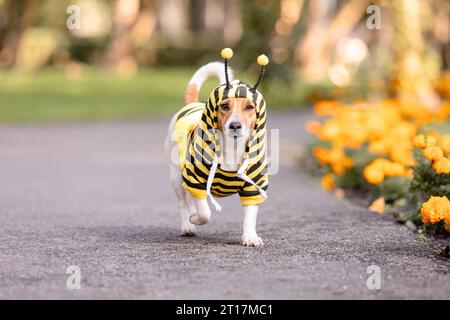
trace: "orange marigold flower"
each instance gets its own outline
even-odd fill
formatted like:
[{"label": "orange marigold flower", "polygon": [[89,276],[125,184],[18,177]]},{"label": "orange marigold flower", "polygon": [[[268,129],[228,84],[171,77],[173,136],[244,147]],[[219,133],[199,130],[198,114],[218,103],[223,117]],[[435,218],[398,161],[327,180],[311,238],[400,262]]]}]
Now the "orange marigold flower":
[{"label": "orange marigold flower", "polygon": [[402,164],[393,162],[391,162],[384,168],[384,172],[386,176],[401,176],[405,175],[405,168]]},{"label": "orange marigold flower", "polygon": [[424,150],[423,148],[423,154],[426,159],[431,160],[437,160],[443,157],[443,153],[444,155],[442,148],[441,148],[437,146],[432,146],[428,147],[427,146]]},{"label": "orange marigold flower", "polygon": [[416,148],[424,148],[426,147],[425,136],[422,134],[418,135],[413,138],[413,143]]},{"label": "orange marigold flower", "polygon": [[400,147],[392,149],[390,155],[391,159],[395,162],[397,162],[404,165],[405,166],[414,166],[415,163],[414,156],[411,150],[403,146],[404,147]]},{"label": "orange marigold flower", "polygon": [[436,139],[434,136],[430,135],[425,135],[421,134],[416,136],[413,138],[413,143],[416,148],[424,148],[432,146],[436,144]]},{"label": "orange marigold flower", "polygon": [[321,128],[321,125],[319,121],[308,121],[305,126],[306,131],[311,134],[317,135],[319,132]]},{"label": "orange marigold flower", "polygon": [[344,150],[342,148],[336,147],[334,147],[330,149],[328,154],[329,160],[332,163],[339,163],[345,156]]},{"label": "orange marigold flower", "polygon": [[329,174],[325,174],[322,178],[321,183],[321,185],[323,189],[328,191],[329,190],[335,189],[334,178],[336,176],[330,173]]},{"label": "orange marigold flower", "polygon": [[338,123],[334,121],[328,121],[323,125],[318,133],[319,137],[321,140],[330,141],[336,140],[339,136],[341,131],[341,129]]},{"label": "orange marigold flower", "polygon": [[412,169],[408,169],[405,171],[405,175],[404,176],[409,178],[413,178],[414,176],[414,170]]},{"label": "orange marigold flower", "polygon": [[382,140],[378,140],[376,141],[372,141],[369,145],[369,152],[376,154],[385,154],[388,152],[388,148],[387,144],[383,141]]},{"label": "orange marigold flower", "polygon": [[337,162],[333,163],[331,165],[332,172],[338,175],[344,174],[348,167],[346,167],[343,163]]},{"label": "orange marigold flower", "polygon": [[439,174],[446,174],[450,173],[450,160],[444,157],[441,157],[441,158],[435,161],[434,162],[432,166],[435,171]]},{"label": "orange marigold flower", "polygon": [[312,153],[319,163],[323,165],[329,163],[328,156],[328,150],[322,147],[314,147],[312,151]]},{"label": "orange marigold flower", "polygon": [[321,116],[328,116],[336,114],[338,110],[339,105],[337,101],[329,100],[322,100],[316,102],[314,107],[316,114],[320,115]]},{"label": "orange marigold flower", "polygon": [[364,168],[363,173],[364,177],[369,184],[377,185],[384,181],[384,174],[383,170],[379,167],[374,165],[369,165]]},{"label": "orange marigold flower", "polygon": [[450,213],[450,202],[446,196],[438,197],[433,195],[428,201],[422,204],[421,210],[421,214],[423,222],[427,224],[429,223],[433,224],[438,222],[449,217]]},{"label": "orange marigold flower", "polygon": [[373,160],[370,165],[371,165],[380,169],[380,170],[384,171],[387,166],[389,166],[390,162],[390,161],[384,158],[377,158]]},{"label": "orange marigold flower", "polygon": [[450,154],[450,134],[449,134],[442,136],[440,140],[440,145],[443,150],[446,154]]}]

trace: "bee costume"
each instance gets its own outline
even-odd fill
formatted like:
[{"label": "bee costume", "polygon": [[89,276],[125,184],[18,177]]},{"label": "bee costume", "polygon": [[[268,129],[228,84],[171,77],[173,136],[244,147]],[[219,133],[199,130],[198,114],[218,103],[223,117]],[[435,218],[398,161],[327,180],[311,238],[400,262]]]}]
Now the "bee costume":
[{"label": "bee costume", "polygon": [[[226,83],[220,85],[213,90],[206,103],[193,102],[187,105],[177,113],[175,127],[175,139],[180,149],[180,165],[182,170],[183,186],[193,197],[200,199],[209,198],[217,211],[221,210],[220,204],[212,197],[223,197],[238,193],[243,206],[257,205],[265,201],[267,197],[268,180],[265,143],[266,123],[266,104],[262,95],[256,88],[260,84],[265,71],[265,67],[268,63],[268,58],[264,55],[259,56],[257,62],[262,67],[257,81],[253,87],[238,80],[229,81],[228,74],[228,60],[233,56],[232,49],[226,48],[221,53],[225,63],[225,75]],[[247,98],[254,102],[257,120],[246,146],[242,162],[237,172],[226,171],[221,169],[221,150],[218,142],[221,132],[218,128],[217,115],[218,106],[227,98]]]}]

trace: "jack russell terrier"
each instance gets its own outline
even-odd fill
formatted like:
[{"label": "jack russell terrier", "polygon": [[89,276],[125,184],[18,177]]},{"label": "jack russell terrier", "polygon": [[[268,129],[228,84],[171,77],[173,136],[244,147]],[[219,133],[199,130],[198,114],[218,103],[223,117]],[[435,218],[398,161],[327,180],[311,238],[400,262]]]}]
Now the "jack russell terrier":
[{"label": "jack russell terrier", "polygon": [[[263,242],[256,232],[256,221],[259,205],[267,199],[266,191],[268,187],[265,134],[266,128],[266,104],[262,95],[257,89],[263,77],[269,59],[263,54],[256,59],[261,68],[256,84],[251,86],[238,80],[233,80],[233,72],[228,67],[228,60],[233,56],[233,52],[229,47],[220,52],[225,63],[213,62],[205,65],[195,72],[188,84],[185,93],[185,106],[175,114],[170,123],[166,143],[166,151],[170,158],[170,176],[178,201],[181,219],[181,231],[183,236],[196,236],[196,225],[206,224],[211,219],[211,211],[208,204],[208,199],[218,212],[222,209],[214,197],[225,197],[236,193],[239,194],[244,213],[242,243],[246,246],[262,246]],[[198,102],[201,86],[210,75],[218,77],[221,84],[212,91],[206,103]]]}]

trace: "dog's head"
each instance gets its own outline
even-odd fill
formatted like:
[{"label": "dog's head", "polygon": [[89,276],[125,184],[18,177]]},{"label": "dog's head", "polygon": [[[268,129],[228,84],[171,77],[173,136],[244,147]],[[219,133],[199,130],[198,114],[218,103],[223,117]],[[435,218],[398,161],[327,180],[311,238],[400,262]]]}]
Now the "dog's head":
[{"label": "dog's head", "polygon": [[251,100],[247,98],[228,98],[221,101],[217,108],[217,114],[218,128],[221,130],[222,134],[232,137],[249,137],[251,131],[255,129],[257,119],[257,115],[255,103]]},{"label": "dog's head", "polygon": [[265,101],[261,93],[253,87],[239,80],[233,80],[227,84],[223,84],[216,88],[211,94],[207,104],[212,113],[206,112],[210,116],[215,128],[220,130],[222,135],[230,137],[239,138],[244,137],[249,138],[257,131],[265,127]]},{"label": "dog's head", "polygon": [[265,109],[266,104],[263,96],[257,89],[264,75],[265,67],[268,63],[268,58],[264,55],[260,55],[257,60],[258,64],[262,67],[258,79],[254,85],[250,85],[238,80],[230,80],[228,74],[228,61],[233,55],[232,50],[228,48],[221,51],[225,64],[225,82],[220,85],[212,91],[206,104],[205,112],[202,118],[202,123],[201,127],[203,132],[219,129],[223,135],[236,138],[241,137],[245,137],[248,142],[248,147],[254,143],[253,139],[259,139],[263,136],[265,129],[266,114]]},{"label": "dog's head", "polygon": [[226,83],[216,88],[209,98],[213,100],[215,106],[214,110],[217,117],[217,128],[225,135],[232,137],[249,137],[253,130],[257,129],[260,123],[259,118],[261,114],[266,115],[263,111],[265,107],[265,102],[261,94],[257,89],[258,85],[260,84],[265,71],[265,66],[269,63],[268,58],[264,55],[260,55],[257,60],[258,64],[262,67],[257,81],[254,86],[250,86],[238,80],[229,81],[228,68],[228,61],[233,55],[233,51],[229,48],[224,48],[221,53],[225,63],[225,77]]}]

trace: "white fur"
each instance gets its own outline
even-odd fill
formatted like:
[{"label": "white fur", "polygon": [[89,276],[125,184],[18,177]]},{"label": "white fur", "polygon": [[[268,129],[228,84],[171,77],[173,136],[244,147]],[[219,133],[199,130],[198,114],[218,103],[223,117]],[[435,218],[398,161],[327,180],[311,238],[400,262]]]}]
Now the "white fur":
[{"label": "white fur", "polygon": [[[224,135],[229,137],[232,138],[238,138],[243,137],[246,139],[248,139],[250,135],[250,128],[247,127],[245,123],[240,119],[236,109],[234,110],[233,110],[231,115],[228,119],[224,126],[225,130],[225,131]],[[232,129],[230,129],[230,124],[233,122],[239,122],[241,125],[241,129],[239,129],[235,131]]]},{"label": "white fur", "polygon": [[226,135],[220,135],[219,144],[221,148],[222,152],[222,160],[221,169],[228,171],[237,171],[243,158],[244,153],[246,144],[248,140],[248,136],[236,137],[238,138],[231,137],[225,134]]},{"label": "white fur", "polygon": [[256,223],[258,210],[258,206],[244,206],[244,215],[243,230],[242,241],[243,245],[250,246],[262,246],[263,242],[256,232]]},{"label": "white fur", "polygon": [[[176,119],[174,115],[169,125],[165,146],[167,157],[168,155],[170,170],[170,178],[176,195],[178,199],[178,204],[180,212],[182,235],[188,236],[192,236],[196,235],[196,225],[206,224],[211,219],[211,212],[207,200],[196,199],[186,192],[182,185],[182,175],[179,164],[171,160],[178,159],[179,150],[177,145],[173,138],[173,133]],[[232,132],[226,129],[218,143],[223,151],[221,168],[230,171],[237,171],[242,160],[246,144],[249,138],[250,130],[245,126],[244,122],[239,119],[237,115],[233,114],[227,122],[224,128],[228,128],[230,121],[239,121],[242,125],[242,129],[238,137]],[[257,236],[256,229],[256,222],[258,206],[243,206],[244,214],[242,244],[246,246],[263,246],[263,241]],[[189,83],[194,83],[199,90],[206,79],[211,76],[215,76],[219,78],[221,83],[225,83],[224,74],[224,68],[223,63],[218,62],[214,62],[201,67],[194,75]],[[229,68],[230,81],[233,79],[232,72]],[[173,155],[174,149],[177,154]]]},{"label": "white fur", "polygon": [[[245,147],[247,143],[250,136],[250,130],[243,121],[239,118],[238,114],[235,109],[228,119],[224,126],[224,134],[221,133],[219,143],[223,151],[221,168],[228,171],[237,171],[243,158]],[[229,128],[231,122],[239,122],[242,127],[236,132]]]},{"label": "white fur", "polygon": [[[188,84],[195,84],[199,91],[205,81],[210,77],[218,77],[221,84],[225,83],[224,67],[224,63],[220,62],[212,62],[203,66],[196,71],[190,80]],[[231,68],[228,68],[229,81],[232,81],[234,78],[234,74]]]}]

